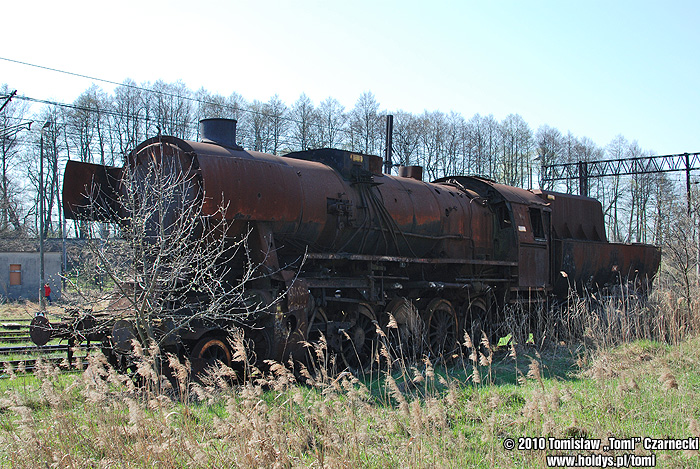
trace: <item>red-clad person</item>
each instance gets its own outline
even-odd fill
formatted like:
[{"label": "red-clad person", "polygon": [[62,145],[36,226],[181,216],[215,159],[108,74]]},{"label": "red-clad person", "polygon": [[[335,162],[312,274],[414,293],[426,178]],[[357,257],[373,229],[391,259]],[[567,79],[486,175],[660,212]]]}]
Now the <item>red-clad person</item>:
[{"label": "red-clad person", "polygon": [[44,295],[49,305],[51,305],[51,289],[48,283],[45,283],[44,288]]}]

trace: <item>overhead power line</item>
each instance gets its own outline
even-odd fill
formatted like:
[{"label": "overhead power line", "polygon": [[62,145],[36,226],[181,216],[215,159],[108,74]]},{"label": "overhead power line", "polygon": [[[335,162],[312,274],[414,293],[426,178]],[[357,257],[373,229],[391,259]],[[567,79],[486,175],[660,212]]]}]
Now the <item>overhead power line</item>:
[{"label": "overhead power line", "polygon": [[[95,81],[121,86],[147,91],[156,92],[156,91],[124,83],[120,83],[110,80],[90,76],[49,67],[30,63],[7,58],[0,57],[0,60],[45,70],[68,75],[88,79]],[[161,94],[167,94],[166,92]]]},{"label": "overhead power line", "polygon": [[[2,57],[0,57],[1,60],[26,66],[72,76],[123,87],[171,98],[187,100],[202,105],[214,106],[236,112],[240,112],[272,118],[276,118],[285,121],[298,124],[303,124],[302,121],[286,116],[280,116],[242,107],[235,106],[228,104],[215,102],[169,92],[144,87],[124,82],[120,83],[116,81],[58,69]],[[71,107],[71,105],[24,97],[17,97],[33,101],[47,104]],[[322,127],[320,123],[312,122],[310,125],[318,127]],[[77,109],[88,110],[94,112],[96,109],[89,109],[74,107]],[[350,132],[346,129],[340,129],[341,132]]]}]

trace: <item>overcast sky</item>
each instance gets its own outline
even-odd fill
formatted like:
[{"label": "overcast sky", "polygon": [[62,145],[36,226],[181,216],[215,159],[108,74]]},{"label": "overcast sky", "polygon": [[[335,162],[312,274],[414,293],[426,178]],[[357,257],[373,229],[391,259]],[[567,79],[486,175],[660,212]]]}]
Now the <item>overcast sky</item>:
[{"label": "overcast sky", "polygon": [[[220,1],[131,1],[112,2],[36,0],[13,3],[5,7],[0,35],[0,57],[119,82],[127,78],[142,82],[182,80],[192,91],[200,88],[227,96],[236,91],[246,99],[266,101],[277,93],[289,106],[304,92],[317,104],[331,95],[350,110],[363,91],[372,91],[384,110],[460,112],[467,119],[476,113],[494,115],[499,121],[511,113],[520,114],[534,131],[543,123],[606,146],[618,133],[659,155],[700,151],[699,113],[700,107],[700,2],[692,1],[430,1]],[[71,102],[93,82],[0,59],[0,82],[31,98]],[[113,86],[95,82],[110,93]]]}]

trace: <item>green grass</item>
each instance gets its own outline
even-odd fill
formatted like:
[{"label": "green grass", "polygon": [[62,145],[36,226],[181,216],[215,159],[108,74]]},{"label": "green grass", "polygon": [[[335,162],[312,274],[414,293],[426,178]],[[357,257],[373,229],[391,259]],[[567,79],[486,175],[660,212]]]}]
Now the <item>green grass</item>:
[{"label": "green grass", "polygon": [[[600,345],[623,342],[618,335],[589,328],[588,334],[601,340],[597,345],[586,339],[574,345],[560,343],[540,350],[529,344],[510,346],[506,336],[493,356],[481,357],[484,366],[476,366],[469,355],[446,366],[425,362],[414,364],[401,363],[389,374],[383,368],[360,380],[350,375],[316,377],[312,382],[273,366],[276,376],[257,377],[246,384],[234,384],[221,372],[213,372],[199,383],[185,382],[179,390],[160,387],[147,376],[137,379],[117,374],[92,356],[92,365],[86,372],[64,373],[47,366],[34,375],[15,375],[0,380],[0,466],[13,467],[307,467],[544,467],[550,451],[505,450],[506,438],[542,437],[598,439],[640,437],[700,437],[700,339],[686,333],[685,339],[672,345],[644,339],[613,346]],[[697,453],[665,451],[657,453],[657,467],[700,467]],[[7,317],[19,318],[34,313],[32,303],[7,305]]]},{"label": "green grass", "polygon": [[[280,378],[237,386],[213,376],[211,383],[191,384],[185,400],[175,399],[173,392],[155,393],[148,387],[134,388],[132,383],[97,366],[85,373],[57,374],[49,370],[37,375],[0,380],[0,436],[5,452],[0,459],[5,466],[31,467],[38,461],[49,465],[61,459],[66,465],[116,467],[229,467],[238,466],[421,467],[544,467],[547,451],[504,450],[503,443],[507,437],[555,437],[559,438],[700,437],[700,377],[697,371],[700,360],[700,340],[694,339],[672,347],[644,340],[587,355],[563,347],[537,352],[528,346],[516,349],[517,362],[509,350],[495,353],[489,380],[489,367],[480,367],[481,384],[474,383],[471,363],[443,367],[415,366],[408,375],[399,373],[372,380],[328,379],[313,386],[286,383]],[[698,454],[667,451],[657,453],[658,467],[698,467]]]}]

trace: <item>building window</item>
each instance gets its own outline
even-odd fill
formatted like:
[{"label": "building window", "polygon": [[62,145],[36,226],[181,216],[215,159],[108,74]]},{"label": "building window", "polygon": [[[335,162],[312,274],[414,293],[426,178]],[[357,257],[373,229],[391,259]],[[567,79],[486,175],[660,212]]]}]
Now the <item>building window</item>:
[{"label": "building window", "polygon": [[21,264],[10,264],[10,285],[20,285],[22,284],[21,279]]}]

